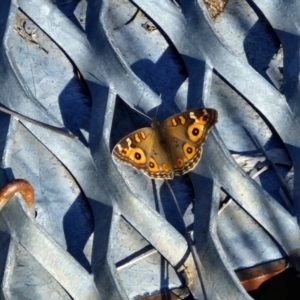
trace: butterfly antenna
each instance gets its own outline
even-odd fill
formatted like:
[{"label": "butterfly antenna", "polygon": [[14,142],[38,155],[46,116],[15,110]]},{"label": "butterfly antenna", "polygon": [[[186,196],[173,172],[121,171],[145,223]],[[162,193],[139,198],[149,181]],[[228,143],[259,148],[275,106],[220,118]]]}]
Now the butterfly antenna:
[{"label": "butterfly antenna", "polygon": [[142,112],[133,106],[130,106],[130,108],[131,108],[140,114],[144,116],[152,121],[152,118],[151,118],[147,115]]},{"label": "butterfly antenna", "polygon": [[204,299],[207,300],[207,296],[200,268],[201,263],[199,258],[194,249],[193,243],[191,239],[190,235],[186,227],[181,210],[178,203],[177,199],[168,181],[169,180],[165,180],[166,184],[168,187],[175,203],[177,209],[182,223],[184,228],[186,240],[187,240],[188,247],[192,255],[195,265],[198,275],[200,282],[201,287],[203,292]]},{"label": "butterfly antenna", "polygon": [[[154,120],[155,119],[156,121],[157,117],[156,119],[158,112],[159,106],[157,106],[156,109]],[[160,94],[159,97],[161,99],[162,94]]]}]

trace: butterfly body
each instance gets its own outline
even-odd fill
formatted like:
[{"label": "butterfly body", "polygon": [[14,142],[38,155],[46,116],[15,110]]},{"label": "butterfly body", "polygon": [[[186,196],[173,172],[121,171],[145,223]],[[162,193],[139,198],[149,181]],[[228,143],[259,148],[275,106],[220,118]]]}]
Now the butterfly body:
[{"label": "butterfly body", "polygon": [[170,117],[161,124],[155,120],[152,121],[151,127],[142,128],[135,131],[123,138],[114,148],[112,154],[115,159],[142,171],[151,178],[160,179],[173,179],[174,176],[180,176],[195,168],[201,158],[202,152],[202,147],[210,130],[218,120],[218,114],[216,110],[207,108],[208,109],[194,109],[183,112]]}]

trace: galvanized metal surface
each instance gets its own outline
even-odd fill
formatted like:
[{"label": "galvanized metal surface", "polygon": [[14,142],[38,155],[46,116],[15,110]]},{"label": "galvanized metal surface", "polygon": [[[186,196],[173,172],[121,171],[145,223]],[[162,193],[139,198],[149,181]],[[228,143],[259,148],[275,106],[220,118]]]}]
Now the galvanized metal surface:
[{"label": "galvanized metal surface", "polygon": [[[80,138],[72,139],[36,125],[1,114],[1,151],[2,155],[1,186],[12,178],[25,178],[35,187],[37,216],[34,220],[28,215],[26,206],[18,196],[12,198],[0,213],[2,299],[130,299],[168,289],[187,287],[194,299],[250,299],[233,271],[282,258],[291,253],[291,263],[298,269],[300,244],[299,221],[299,189],[297,183],[293,189],[294,217],[286,208],[279,191],[281,186],[270,169],[254,181],[237,165],[229,151],[243,155],[257,152],[258,147],[251,136],[255,135],[267,150],[286,149],[295,169],[287,175],[297,182],[299,175],[299,115],[297,103],[297,78],[299,71],[293,64],[297,59],[298,39],[296,8],[291,8],[280,1],[229,2],[225,10],[215,21],[211,21],[203,2],[185,1],[97,1],[56,1],[56,5],[46,0],[6,1],[2,0],[0,14],[0,65],[1,105],[18,113],[69,132]],[[145,120],[121,101],[153,117],[159,104],[158,119],[163,119],[181,110],[203,106],[216,108],[221,118],[205,144],[202,162],[186,177],[173,179],[171,185],[180,204],[187,228],[192,231],[204,286],[203,290],[184,236],[184,232],[169,191],[162,181],[152,181],[134,170],[113,162],[110,152],[115,143],[130,131],[147,125]],[[73,68],[80,71],[89,89],[90,97],[80,87]],[[283,95],[279,90],[281,75],[277,69],[283,65],[284,85]],[[275,33],[266,21],[271,23],[283,46],[284,62]],[[257,56],[252,52],[264,46],[265,50]],[[219,208],[226,196],[233,199]],[[288,166],[279,170],[286,175],[290,171]],[[284,155],[278,162],[287,161]],[[268,44],[261,41],[267,37]],[[282,18],[285,13],[291,17]]]}]

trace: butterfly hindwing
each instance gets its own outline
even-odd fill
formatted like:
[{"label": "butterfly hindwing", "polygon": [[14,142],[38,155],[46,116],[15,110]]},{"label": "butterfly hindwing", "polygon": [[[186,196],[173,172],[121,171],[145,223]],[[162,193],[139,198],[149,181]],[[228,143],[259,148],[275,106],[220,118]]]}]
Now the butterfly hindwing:
[{"label": "butterfly hindwing", "polygon": [[143,128],[135,131],[123,138],[114,148],[112,153],[114,158],[135,168],[142,171],[147,175],[152,178],[171,179],[173,178],[173,172],[170,160],[158,140],[155,130],[149,127],[150,128]]}]

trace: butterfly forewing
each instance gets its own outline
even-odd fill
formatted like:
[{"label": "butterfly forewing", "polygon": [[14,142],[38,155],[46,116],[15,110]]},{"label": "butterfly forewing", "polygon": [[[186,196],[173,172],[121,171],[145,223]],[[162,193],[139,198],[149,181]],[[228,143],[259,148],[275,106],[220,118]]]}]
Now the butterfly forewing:
[{"label": "butterfly forewing", "polygon": [[202,147],[206,140],[208,133],[217,121],[218,117],[217,111],[213,109],[193,109],[191,110],[177,114],[164,121],[162,125],[165,132],[166,139],[171,150],[172,161],[175,175],[182,175],[195,168],[195,167],[201,158],[202,152]]}]

